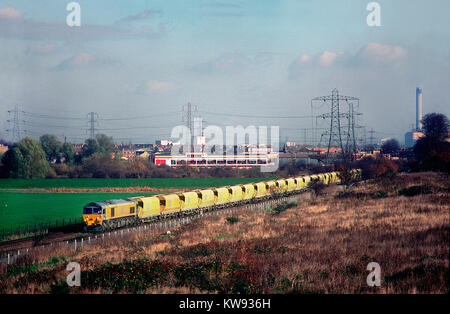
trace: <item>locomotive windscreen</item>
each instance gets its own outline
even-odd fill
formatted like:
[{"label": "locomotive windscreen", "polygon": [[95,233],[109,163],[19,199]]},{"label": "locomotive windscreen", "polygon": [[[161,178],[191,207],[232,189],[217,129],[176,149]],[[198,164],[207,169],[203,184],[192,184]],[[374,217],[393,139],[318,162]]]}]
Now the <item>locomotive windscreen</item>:
[{"label": "locomotive windscreen", "polygon": [[98,206],[96,206],[88,205],[83,208],[83,214],[101,214],[102,212],[102,208]]}]

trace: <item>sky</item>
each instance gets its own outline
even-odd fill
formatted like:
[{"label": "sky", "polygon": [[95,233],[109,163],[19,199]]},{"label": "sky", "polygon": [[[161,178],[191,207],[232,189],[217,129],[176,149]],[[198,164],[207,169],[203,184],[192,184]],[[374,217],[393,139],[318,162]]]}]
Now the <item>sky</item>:
[{"label": "sky", "polygon": [[[81,27],[69,27],[66,23],[68,1],[54,0],[0,0],[0,138],[10,139],[13,115],[7,112],[17,105],[20,111],[20,129],[35,139],[47,132],[74,142],[82,142],[88,135],[88,113],[95,112],[97,132],[106,133],[119,142],[153,143],[155,139],[168,138],[172,127],[183,123],[181,109],[189,102],[195,106],[207,125],[280,126],[281,141],[288,140],[302,142],[306,136],[310,139],[312,119],[303,117],[325,113],[330,109],[325,105],[311,106],[311,98],[328,95],[337,87],[340,94],[360,98],[358,124],[375,130],[377,138],[394,137],[403,143],[405,134],[415,122],[415,88],[423,87],[423,113],[439,112],[450,116],[449,102],[450,72],[450,1],[392,0],[379,1],[381,26],[369,27],[365,18],[371,13],[365,8],[370,1],[352,0],[329,1],[317,0],[209,0],[132,0],[80,0]],[[317,127],[326,127],[325,122],[317,120]]]}]

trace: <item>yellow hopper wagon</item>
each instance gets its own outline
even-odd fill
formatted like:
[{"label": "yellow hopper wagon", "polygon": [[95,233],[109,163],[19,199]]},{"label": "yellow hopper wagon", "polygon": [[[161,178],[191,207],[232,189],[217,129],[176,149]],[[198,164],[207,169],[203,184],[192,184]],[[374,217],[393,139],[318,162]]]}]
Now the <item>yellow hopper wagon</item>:
[{"label": "yellow hopper wagon", "polygon": [[238,203],[242,201],[244,197],[244,193],[241,186],[231,186],[227,188],[230,194],[230,202],[238,204],[236,203]]},{"label": "yellow hopper wagon", "polygon": [[178,195],[180,200],[180,207],[182,212],[186,212],[191,211],[199,207],[199,198],[196,192],[183,192],[185,193],[181,193]]},{"label": "yellow hopper wagon", "polygon": [[198,196],[199,201],[199,208],[205,208],[212,207],[215,203],[215,198],[213,190],[209,189],[205,189],[207,190],[201,190],[196,192]]},{"label": "yellow hopper wagon", "polygon": [[149,221],[153,220],[158,219],[161,213],[160,208],[160,199],[156,196],[151,196],[147,197],[138,197],[132,198],[137,201],[138,207],[138,217],[143,221]]},{"label": "yellow hopper wagon", "polygon": [[158,197],[160,201],[160,208],[161,216],[175,216],[180,212],[181,208],[181,201],[178,195],[176,194],[168,194],[170,195],[166,195],[158,196]]}]

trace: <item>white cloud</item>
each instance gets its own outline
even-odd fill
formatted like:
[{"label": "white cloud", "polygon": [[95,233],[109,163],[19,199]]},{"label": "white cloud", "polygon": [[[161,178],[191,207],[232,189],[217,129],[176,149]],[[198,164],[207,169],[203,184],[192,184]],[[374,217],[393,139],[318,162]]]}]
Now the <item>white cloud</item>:
[{"label": "white cloud", "polygon": [[338,53],[327,51],[325,51],[319,56],[318,61],[320,65],[325,67],[329,66],[335,61],[338,56]]},{"label": "white cloud", "polygon": [[119,63],[115,60],[104,58],[99,58],[89,53],[83,52],[85,53],[80,53],[67,59],[63,61],[54,68],[56,70],[63,70],[80,69],[85,68],[93,66],[109,65]]},{"label": "white cloud", "polygon": [[395,65],[403,61],[407,53],[406,49],[399,46],[384,45],[376,42],[372,42],[364,46],[355,54],[344,52],[323,51],[312,57],[306,54],[303,54],[292,62],[289,68],[290,77],[296,77],[309,70],[315,70],[340,66],[345,67],[359,66],[360,67],[389,65],[390,66]]},{"label": "white cloud", "polygon": [[372,63],[379,63],[383,64],[395,62],[403,59],[407,55],[407,51],[403,48],[399,46],[384,45],[376,42],[372,42],[363,47],[355,57],[357,62]]},{"label": "white cloud", "polygon": [[304,63],[307,62],[311,60],[311,57],[310,56],[306,54],[302,54],[298,59],[299,64],[300,63]]},{"label": "white cloud", "polygon": [[0,19],[5,19],[18,20],[23,18],[23,13],[18,10],[12,7],[6,7],[0,9]]},{"label": "white cloud", "polygon": [[39,43],[37,44],[36,44],[27,49],[27,53],[30,54],[43,55],[48,54],[57,50],[57,46],[55,44],[45,43]]},{"label": "white cloud", "polygon": [[146,20],[152,18],[156,16],[160,16],[164,13],[160,10],[156,10],[152,9],[153,10],[146,10],[137,14],[133,15],[126,16],[126,17],[116,22],[117,23],[132,22],[142,20]]},{"label": "white cloud", "polygon": [[155,93],[164,93],[169,92],[175,89],[175,85],[171,82],[166,81],[154,80],[149,80],[138,87],[137,92],[140,93],[148,94]]},{"label": "white cloud", "polygon": [[239,52],[234,52],[232,53],[222,54],[222,55],[210,61],[195,65],[191,70],[199,74],[215,74],[224,75],[238,74],[250,69],[265,68],[274,63],[274,54],[269,52],[262,52],[250,54]]},{"label": "white cloud", "polygon": [[95,58],[92,54],[86,53],[81,53],[71,59],[73,64],[78,66],[82,66],[90,64],[95,60]]}]

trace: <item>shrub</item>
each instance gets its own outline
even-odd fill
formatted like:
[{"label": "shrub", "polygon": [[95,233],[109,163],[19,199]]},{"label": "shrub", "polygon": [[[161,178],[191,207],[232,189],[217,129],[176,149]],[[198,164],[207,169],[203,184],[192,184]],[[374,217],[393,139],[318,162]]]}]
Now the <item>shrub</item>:
[{"label": "shrub", "polygon": [[432,190],[430,186],[426,185],[421,185],[423,186],[412,186],[403,189],[398,192],[399,195],[408,196],[408,197],[413,196],[424,194],[428,194],[432,193]]},{"label": "shrub", "polygon": [[357,166],[362,169],[362,175],[363,179],[384,178],[391,178],[397,174],[398,170],[398,166],[394,161],[387,159],[383,157],[377,157],[375,160],[371,157],[367,157],[360,160],[357,164]]},{"label": "shrub", "polygon": [[325,187],[325,184],[318,179],[312,179],[308,184],[308,188],[314,191],[315,196],[319,196],[323,191]]},{"label": "shrub", "polygon": [[289,203],[285,201],[279,204],[271,210],[273,213],[278,214],[282,212],[283,212],[289,208],[291,208],[297,206],[297,203],[295,202],[291,202]]},{"label": "shrub", "polygon": [[349,166],[350,165],[345,164],[341,164],[337,166],[338,174],[339,178],[341,182],[341,183],[348,187],[354,180],[353,175]]},{"label": "shrub", "polygon": [[227,217],[226,220],[231,224],[233,224],[238,222],[241,220],[237,217],[231,216],[232,217]]}]

